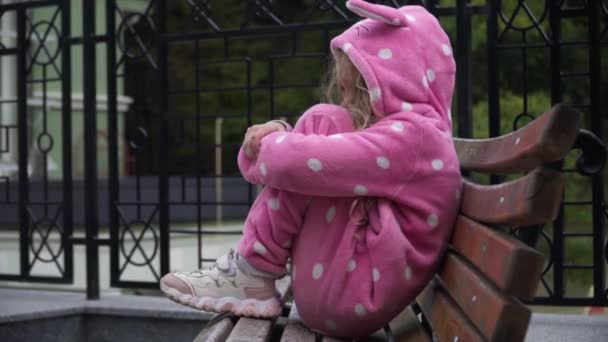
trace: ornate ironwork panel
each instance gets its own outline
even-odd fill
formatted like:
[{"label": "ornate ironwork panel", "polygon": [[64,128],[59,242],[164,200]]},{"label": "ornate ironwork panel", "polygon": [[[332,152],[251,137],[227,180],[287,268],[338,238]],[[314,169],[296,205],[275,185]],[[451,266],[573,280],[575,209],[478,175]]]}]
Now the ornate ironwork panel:
[{"label": "ornate ironwork panel", "polygon": [[[15,259],[9,251],[7,255],[9,270],[0,270],[0,279],[39,282],[72,282],[73,276],[72,220],[71,95],[70,43],[61,38],[70,36],[69,18],[70,14],[69,4],[64,1],[39,1],[5,4],[0,5],[0,24],[2,28],[0,51],[2,85],[0,91],[0,185],[0,199],[3,210],[3,225],[8,233],[19,231],[19,258]],[[11,241],[10,234],[5,241]]]}]

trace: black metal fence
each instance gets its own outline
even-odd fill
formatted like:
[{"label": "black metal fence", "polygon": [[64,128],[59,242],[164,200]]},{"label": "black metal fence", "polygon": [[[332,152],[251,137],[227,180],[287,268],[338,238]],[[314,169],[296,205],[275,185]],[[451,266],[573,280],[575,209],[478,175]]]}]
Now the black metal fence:
[{"label": "black metal fence", "polygon": [[[213,258],[204,254],[204,242],[213,235],[240,234],[236,231],[212,227],[211,220],[229,217],[243,218],[255,196],[255,189],[235,174],[235,159],[243,129],[252,123],[282,116],[292,121],[314,101],[331,38],[357,19],[346,10],[343,1],[319,0],[281,1],[262,0],[234,1],[187,0],[182,1],[48,0],[0,4],[3,36],[11,26],[16,35],[2,40],[0,51],[2,66],[2,120],[0,124],[0,155],[3,168],[0,180],[1,224],[19,233],[19,271],[0,274],[0,280],[70,283],[74,280],[74,246],[85,245],[88,298],[99,297],[99,252],[102,245],[110,248],[110,282],[113,287],[157,288],[159,276],[171,270],[170,245],[175,236],[196,236],[198,265]],[[428,0],[421,3],[441,20],[451,36],[458,68],[454,111],[457,137],[496,136],[521,126],[552,104],[564,102],[585,112],[585,126],[601,138],[604,134],[606,78],[601,58],[608,41],[608,4],[604,1],[504,1]],[[547,254],[549,261],[542,280],[543,292],[533,303],[556,305],[607,305],[604,176],[580,177],[567,159],[563,167],[572,186],[566,188],[565,204],[553,226],[542,229],[537,246]],[[35,270],[38,263],[54,265],[53,274],[41,274]],[[133,268],[148,273],[147,280],[128,276]],[[421,1],[375,1],[396,7]],[[109,235],[101,238],[100,229],[108,226]],[[534,91],[546,88],[547,100]],[[571,256],[580,249],[589,250],[580,257]],[[584,36],[571,37],[572,26]],[[11,79],[16,93],[9,92]],[[150,241],[151,247],[144,247],[143,240]],[[124,101],[131,107],[120,109]]]}]

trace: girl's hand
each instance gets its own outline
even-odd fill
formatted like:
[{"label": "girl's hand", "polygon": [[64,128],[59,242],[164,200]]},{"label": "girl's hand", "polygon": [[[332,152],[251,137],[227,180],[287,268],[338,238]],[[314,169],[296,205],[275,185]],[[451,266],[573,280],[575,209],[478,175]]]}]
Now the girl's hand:
[{"label": "girl's hand", "polygon": [[277,131],[286,131],[286,127],[282,124],[276,121],[272,121],[264,124],[253,125],[247,129],[242,146],[244,152],[248,159],[253,160],[257,159],[259,153],[261,140],[264,136]]}]

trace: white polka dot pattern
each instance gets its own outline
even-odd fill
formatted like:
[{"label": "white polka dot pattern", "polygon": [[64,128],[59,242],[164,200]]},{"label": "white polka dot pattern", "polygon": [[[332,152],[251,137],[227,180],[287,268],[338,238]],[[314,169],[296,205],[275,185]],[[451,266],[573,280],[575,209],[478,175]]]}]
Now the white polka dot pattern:
[{"label": "white polka dot pattern", "polygon": [[409,281],[412,277],[412,271],[410,266],[409,265],[405,267],[404,275],[405,279]]},{"label": "white polka dot pattern", "polygon": [[282,135],[280,136],[274,141],[278,144],[282,143],[285,140],[286,136],[287,135]]},{"label": "white polka dot pattern", "polygon": [[435,170],[442,170],[444,166],[444,165],[443,161],[439,159],[434,159],[436,160],[433,160],[431,164],[432,164],[432,168]]},{"label": "white polka dot pattern", "polygon": [[443,52],[445,56],[450,56],[452,53],[452,51],[450,47],[446,44],[442,44],[442,46],[441,47]]},{"label": "white polka dot pattern", "polygon": [[431,228],[435,228],[438,224],[438,218],[437,214],[430,214],[427,219],[427,223]]},{"label": "white polka dot pattern", "polygon": [[322,170],[322,164],[319,160],[314,158],[310,158],[307,163],[308,167],[312,170],[316,172],[318,172]]},{"label": "white polka dot pattern", "polygon": [[319,279],[322,275],[323,271],[323,265],[319,263],[316,263],[313,268],[312,275],[315,280]]},{"label": "white polka dot pattern", "polygon": [[413,108],[412,104],[404,101],[403,103],[402,101],[402,111],[405,112],[409,112],[413,110]]},{"label": "white polka dot pattern", "polygon": [[390,162],[386,157],[382,156],[378,157],[377,157],[376,161],[378,166],[383,169],[388,169],[390,166]]},{"label": "white polka dot pattern", "polygon": [[365,186],[361,185],[356,185],[354,188],[354,193],[357,195],[366,195],[368,192],[367,188]]},{"label": "white polka dot pattern", "polygon": [[387,60],[391,58],[392,58],[392,50],[387,48],[383,48],[385,49],[381,49],[378,53],[378,56],[382,59]]},{"label": "white polka dot pattern", "polygon": [[367,313],[366,309],[365,308],[362,304],[356,304],[354,309],[356,314],[361,317],[365,316]]},{"label": "white polka dot pattern", "polygon": [[433,82],[435,79],[435,72],[431,69],[427,69],[426,74],[428,81]]},{"label": "white polka dot pattern", "polygon": [[380,272],[377,268],[373,268],[373,281],[376,282],[380,279]]},{"label": "white polka dot pattern", "polygon": [[280,209],[280,203],[278,198],[272,197],[274,198],[270,198],[268,201],[269,208],[275,211]]},{"label": "white polka dot pattern", "polygon": [[327,223],[331,223],[333,220],[336,214],[336,208],[335,206],[331,206],[327,211],[325,218]]},{"label": "white polka dot pattern", "polygon": [[346,54],[348,51],[352,46],[352,44],[347,42],[348,43],[343,44],[342,49]]},{"label": "white polka dot pattern", "polygon": [[267,250],[265,246],[263,245],[258,241],[257,240],[254,244],[254,251],[259,254],[263,255],[267,253]]},{"label": "white polka dot pattern", "polygon": [[260,172],[262,176],[266,176],[267,172],[264,162],[261,162],[259,168]]},{"label": "white polka dot pattern", "polygon": [[376,101],[380,99],[382,95],[381,89],[379,88],[372,88],[370,92],[371,99],[372,101]]},{"label": "white polka dot pattern", "polygon": [[393,122],[395,123],[391,124],[391,129],[397,132],[402,132],[404,129],[405,128],[403,123],[399,122]]},{"label": "white polka dot pattern", "polygon": [[416,20],[417,19],[413,16],[409,14],[406,14],[405,16],[407,20],[411,22],[415,22]]},{"label": "white polka dot pattern", "polygon": [[353,259],[349,260],[349,261],[347,265],[347,270],[348,272],[352,272],[356,267],[356,261]]}]

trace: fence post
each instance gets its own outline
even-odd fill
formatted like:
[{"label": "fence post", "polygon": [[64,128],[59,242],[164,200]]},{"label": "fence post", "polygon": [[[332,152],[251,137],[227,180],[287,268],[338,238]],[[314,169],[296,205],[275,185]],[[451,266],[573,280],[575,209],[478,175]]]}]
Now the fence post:
[{"label": "fence post", "polygon": [[[601,7],[598,0],[592,0],[588,2],[589,18],[589,47],[590,93],[590,130],[598,137],[603,140],[603,135],[602,118],[600,110],[601,82],[601,70],[600,15]],[[593,206],[592,210],[593,226],[593,264],[595,265],[593,277],[594,289],[593,297],[597,302],[604,301],[604,306],[608,300],[604,293],[606,284],[605,275],[604,262],[608,261],[608,255],[605,250],[608,246],[604,246],[605,241],[604,220],[604,210],[603,206],[604,200],[604,182],[601,173],[592,176],[592,200]]]},{"label": "fence post", "polygon": [[157,25],[155,33],[157,48],[157,54],[159,69],[157,75],[157,88],[159,99],[159,108],[160,112],[159,119],[159,153],[160,157],[159,178],[159,215],[160,247],[160,270],[161,276],[169,272],[170,264],[170,246],[169,217],[170,213],[169,208],[169,147],[169,137],[168,96],[166,92],[168,88],[167,61],[167,43],[163,37],[166,27],[165,22],[167,10],[167,2],[164,0],[159,0],[156,4],[156,13]]},{"label": "fence post", "polygon": [[29,200],[28,159],[28,132],[27,109],[27,88],[26,79],[27,69],[26,55],[27,51],[26,28],[26,8],[21,8],[17,10],[17,45],[18,49],[17,62],[17,96],[18,100],[17,104],[18,122],[18,168],[20,233],[20,273],[21,277],[25,278],[29,276],[29,215],[27,211],[27,204]]},{"label": "fence post", "polygon": [[83,0],[82,5],[83,45],[83,82],[84,108],[83,112],[84,120],[84,159],[85,163],[84,188],[85,213],[86,243],[87,299],[99,299],[99,271],[97,238],[98,234],[98,189],[97,166],[96,87],[96,76],[95,25],[95,2]]},{"label": "fence post", "polygon": [[472,137],[472,73],[471,50],[472,52],[471,38],[472,30],[471,26],[472,14],[472,10],[468,0],[457,0],[457,16],[456,20],[457,26],[456,52],[455,56],[457,65],[456,83],[457,89],[457,107],[458,137],[468,138]]},{"label": "fence post", "polygon": [[219,117],[220,118],[216,118],[215,125],[215,181],[215,185],[216,219],[216,223],[218,226],[222,224],[223,212],[223,208],[222,203],[223,199],[222,164],[222,138],[223,118]]}]

